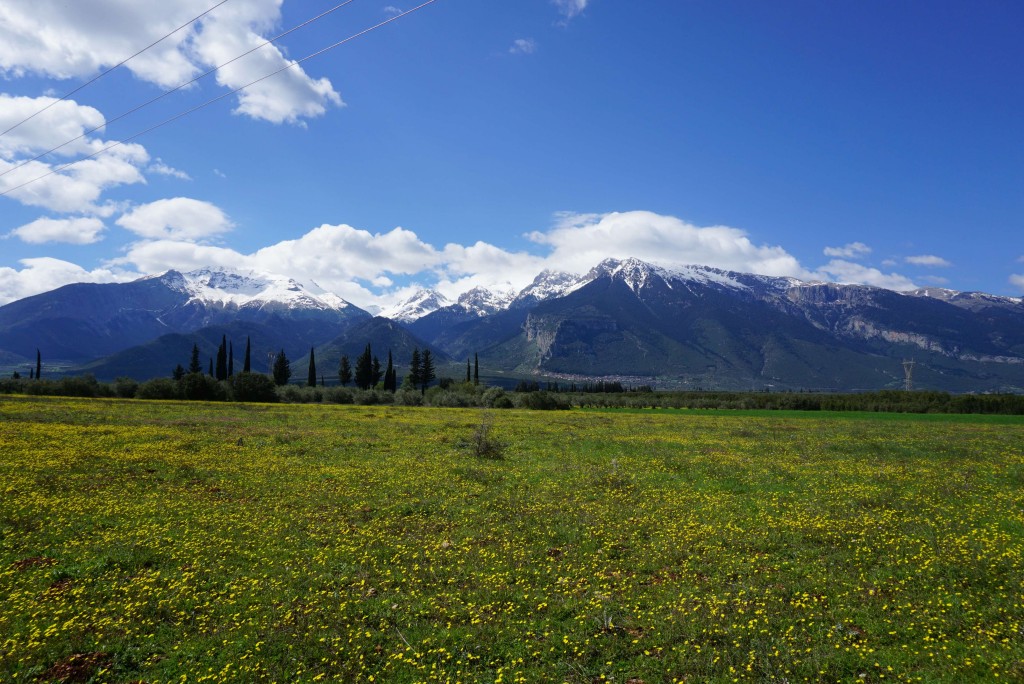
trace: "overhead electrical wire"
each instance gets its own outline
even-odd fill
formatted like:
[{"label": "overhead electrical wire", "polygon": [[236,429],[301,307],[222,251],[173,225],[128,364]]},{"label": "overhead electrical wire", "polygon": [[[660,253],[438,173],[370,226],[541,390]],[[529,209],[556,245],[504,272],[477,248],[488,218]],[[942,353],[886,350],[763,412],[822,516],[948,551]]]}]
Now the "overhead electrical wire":
[{"label": "overhead electrical wire", "polygon": [[182,112],[159,123],[124,139],[113,143],[89,155],[55,168],[40,176],[0,192],[0,197],[5,196],[19,189],[43,179],[61,172],[79,163],[94,158],[103,153],[132,141],[164,126],[268,79],[323,54],[420,10],[438,0],[428,0],[421,4],[315,52],[310,54],[260,78]]},{"label": "overhead electrical wire", "polygon": [[311,24],[355,1],[356,0],[345,0],[322,13],[294,27],[207,71],[192,79],[164,92],[157,96],[95,127],[85,131],[79,135],[59,145],[28,159],[22,161],[16,165],[0,173],[0,178],[24,166],[40,159],[107,126],[123,119],[157,102],[167,96],[191,85],[229,65],[285,37],[290,34]]},{"label": "overhead electrical wire", "polygon": [[65,100],[131,60],[145,52],[171,36],[192,24],[227,2],[229,0],[222,0],[215,5],[189,21],[163,36],[154,42],[113,66],[102,72],[90,80],[55,100],[26,118],[0,133],[1,137],[14,130],[60,102]]}]

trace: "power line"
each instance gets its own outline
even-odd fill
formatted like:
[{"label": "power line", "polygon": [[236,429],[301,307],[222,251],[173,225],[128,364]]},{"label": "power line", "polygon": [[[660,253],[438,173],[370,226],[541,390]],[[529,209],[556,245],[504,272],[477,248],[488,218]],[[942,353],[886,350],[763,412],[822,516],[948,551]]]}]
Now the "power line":
[{"label": "power line", "polygon": [[154,42],[113,66],[102,72],[90,80],[52,102],[28,117],[0,133],[0,137],[3,136],[44,112],[58,103],[65,100],[113,71],[178,32],[197,21],[228,1],[222,0],[215,5],[199,15],[160,38]]},{"label": "power line", "polygon": [[438,0],[428,0],[421,4],[315,52],[269,74],[187,110],[120,141],[115,142],[87,156],[51,170],[40,176],[0,192],[0,197],[5,196],[16,190],[63,171],[79,163],[96,157],[105,152],[132,141],[164,126],[268,79],[349,42],[411,14],[437,1]]},{"label": "power line", "polygon": [[346,0],[315,17],[276,36],[186,82],[179,85],[107,121],[100,125],[85,131],[81,134],[55,147],[23,161],[0,173],[0,178],[18,169],[42,158],[60,149],[145,108],[171,94],[191,85],[217,71],[283,38],[292,33],[313,23],[355,1],[356,0]]}]

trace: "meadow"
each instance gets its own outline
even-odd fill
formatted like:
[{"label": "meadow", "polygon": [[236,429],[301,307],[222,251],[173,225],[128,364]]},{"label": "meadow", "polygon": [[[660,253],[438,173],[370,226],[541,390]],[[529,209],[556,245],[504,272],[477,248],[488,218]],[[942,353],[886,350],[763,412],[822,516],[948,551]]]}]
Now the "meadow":
[{"label": "meadow", "polygon": [[780,414],[675,410],[544,412],[336,405],[247,405],[7,396],[0,398],[0,681],[193,682],[722,682],[955,682],[1024,681],[1024,418],[972,416],[882,419],[876,414]]}]

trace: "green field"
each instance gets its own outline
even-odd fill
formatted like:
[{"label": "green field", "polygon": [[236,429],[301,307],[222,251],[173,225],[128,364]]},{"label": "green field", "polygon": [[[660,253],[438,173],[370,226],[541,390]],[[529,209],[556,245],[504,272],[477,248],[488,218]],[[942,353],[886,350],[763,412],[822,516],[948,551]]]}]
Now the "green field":
[{"label": "green field", "polygon": [[[0,681],[117,681],[574,682],[1024,681],[1024,419],[911,416],[655,411],[538,412],[311,405],[253,405],[2,397],[0,401]],[[474,437],[488,420],[503,447],[483,458]]]}]

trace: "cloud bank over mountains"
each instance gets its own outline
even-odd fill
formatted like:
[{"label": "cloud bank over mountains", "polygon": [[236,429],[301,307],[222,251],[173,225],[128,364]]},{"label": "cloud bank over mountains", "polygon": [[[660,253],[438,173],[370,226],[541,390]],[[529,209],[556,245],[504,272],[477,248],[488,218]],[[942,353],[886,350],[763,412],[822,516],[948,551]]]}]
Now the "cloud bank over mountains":
[{"label": "cloud bank over mountains", "polygon": [[[698,264],[741,272],[872,285],[900,290],[918,287],[911,278],[846,259],[834,259],[815,267],[807,267],[781,246],[758,244],[743,230],[726,226],[698,226],[671,216],[642,211],[601,214],[558,214],[550,228],[525,234],[534,248],[515,252],[490,243],[432,245],[404,227],[376,233],[344,224],[324,224],[296,237],[244,253],[218,242],[235,227],[229,217],[211,203],[180,197],[131,208],[114,222],[139,238],[95,271],[58,259],[23,259],[21,269],[0,269],[0,303],[72,282],[122,281],[171,269],[191,270],[208,266],[255,269],[313,281],[362,307],[383,307],[405,298],[421,287],[432,287],[452,299],[476,286],[496,290],[523,289],[542,269],[584,273],[606,257],[640,259],[665,265]],[[81,219],[82,225],[40,221],[18,229],[7,238],[56,239],[99,238],[103,223],[96,219]]]}]

